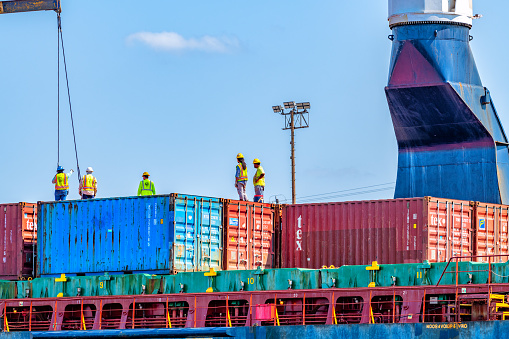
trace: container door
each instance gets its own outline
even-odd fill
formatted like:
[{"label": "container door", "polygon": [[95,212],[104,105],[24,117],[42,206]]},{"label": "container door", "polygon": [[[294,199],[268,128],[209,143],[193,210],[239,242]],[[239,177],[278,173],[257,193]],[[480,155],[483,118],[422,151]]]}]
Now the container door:
[{"label": "container door", "polygon": [[[476,255],[481,256],[491,255],[508,254],[508,207],[500,205],[480,204],[476,206],[476,219],[475,223],[476,231]],[[490,260],[493,262],[499,262],[506,261],[508,257],[495,257]],[[488,257],[478,257],[475,261],[482,262],[488,262]]]},{"label": "container door", "polygon": [[211,268],[218,270],[222,270],[222,222],[223,218],[222,213],[222,208],[223,204],[217,199],[202,198],[198,201],[200,221],[197,234],[197,247],[195,251],[198,257],[198,270],[203,271],[207,271]]},{"label": "container door", "polygon": [[[509,254],[509,243],[508,245],[509,237],[508,229],[509,211],[509,207],[505,206],[499,206],[496,217],[496,229],[497,227],[496,234],[497,235],[496,242],[496,254],[501,255]],[[497,262],[503,262],[509,260],[509,257],[498,257]]]},{"label": "container door", "polygon": [[[495,254],[491,251],[493,251],[494,238],[495,208],[486,204],[477,206],[476,215],[477,213],[476,224],[476,255],[483,256],[491,254]],[[477,257],[475,261],[482,262],[488,259],[486,258],[481,258]]]},{"label": "container door", "polygon": [[252,255],[251,262],[253,263],[250,269],[265,268],[273,268],[273,258],[272,241],[274,229],[274,208],[269,205],[258,204],[254,204],[251,207],[251,211],[252,243]]},{"label": "container door", "polygon": [[[469,202],[455,201],[451,200],[437,199],[428,202],[428,255],[427,257],[430,262],[445,262],[454,256],[458,256],[467,257],[472,255],[472,208]],[[470,258],[465,258],[460,261],[470,261]]]},{"label": "container door", "polygon": [[0,244],[1,248],[0,269],[0,279],[4,279],[15,280],[21,278],[23,267],[22,263],[21,252],[23,244],[21,231],[22,227],[21,222],[21,213],[19,204],[11,204],[7,205],[0,205]]},{"label": "container door", "polygon": [[450,247],[451,248],[450,255],[453,257],[466,257],[460,260],[463,261],[471,261],[473,253],[472,240],[473,240],[472,231],[473,210],[469,202],[451,202],[449,205],[450,211],[449,213],[451,217],[451,230],[449,238],[451,242]]},{"label": "container door", "polygon": [[448,224],[447,208],[445,204],[442,204],[438,201],[430,201],[428,207],[429,220],[428,223],[428,260],[431,262],[442,262],[446,261],[447,254],[446,253],[446,243]]},{"label": "container door", "polygon": [[23,239],[24,246],[23,247],[22,262],[23,260],[23,275],[28,276],[35,277],[36,248],[37,240],[37,204],[29,204],[21,203],[22,223],[21,223]]},{"label": "container door", "polygon": [[241,270],[263,268],[272,268],[274,259],[273,244],[273,238],[275,219],[275,207],[269,204],[230,200],[226,202],[225,213],[225,222],[226,226],[225,237],[225,251],[224,268],[230,270]]},{"label": "container door", "polygon": [[179,196],[174,198],[173,209],[174,207],[174,225],[175,229],[174,256],[174,270],[186,272],[196,270],[195,250],[196,244],[195,245],[196,234],[195,229],[198,218],[196,206],[198,202],[185,196]]},{"label": "container door", "polygon": [[226,226],[227,228],[225,240],[226,243],[225,248],[226,252],[225,269],[230,270],[242,270],[249,269],[251,264],[248,247],[248,240],[250,236],[250,232],[248,232],[248,225],[250,221],[248,205],[240,201],[233,201],[228,202],[227,209]]}]

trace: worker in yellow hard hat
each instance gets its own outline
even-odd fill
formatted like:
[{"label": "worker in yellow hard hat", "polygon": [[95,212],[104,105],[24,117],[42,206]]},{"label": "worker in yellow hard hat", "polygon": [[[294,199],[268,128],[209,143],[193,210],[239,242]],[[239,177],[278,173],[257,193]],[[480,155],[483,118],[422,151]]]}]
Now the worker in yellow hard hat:
[{"label": "worker in yellow hard hat", "polygon": [[263,202],[263,197],[265,185],[265,173],[261,165],[261,164],[260,160],[256,158],[253,161],[254,168],[256,169],[256,172],[253,178],[254,190],[255,188],[254,202]]},{"label": "worker in yellow hard hat", "polygon": [[246,201],[247,201],[246,189],[247,181],[248,181],[247,166],[244,160],[244,157],[242,153],[238,153],[240,154],[237,154],[237,161],[238,163],[236,167],[235,182],[235,186],[237,189],[239,196],[239,200]]},{"label": "worker in yellow hard hat", "polygon": [[155,186],[153,182],[154,181],[149,180],[149,176],[150,176],[148,172],[144,172],[142,175],[143,180],[140,182],[137,195],[139,196],[156,195]]}]

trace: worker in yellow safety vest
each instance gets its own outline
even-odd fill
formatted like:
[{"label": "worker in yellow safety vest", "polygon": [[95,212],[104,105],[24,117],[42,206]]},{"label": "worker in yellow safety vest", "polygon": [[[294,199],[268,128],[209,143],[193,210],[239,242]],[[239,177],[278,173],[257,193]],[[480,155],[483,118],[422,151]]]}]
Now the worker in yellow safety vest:
[{"label": "worker in yellow safety vest", "polygon": [[142,176],[143,180],[140,182],[137,195],[140,196],[154,195],[156,194],[155,187],[154,183],[150,180],[149,181],[149,176],[150,176],[148,172],[144,172]]},{"label": "worker in yellow safety vest", "polygon": [[95,198],[95,197],[97,193],[97,182],[96,178],[92,175],[93,171],[92,167],[88,167],[86,170],[86,174],[82,179],[80,182],[79,189],[79,193],[83,200],[84,199],[90,199]]},{"label": "worker in yellow safety vest", "polygon": [[247,201],[246,189],[247,181],[248,181],[247,166],[244,160],[244,157],[242,153],[238,153],[240,154],[237,154],[237,161],[238,163],[236,167],[235,182],[235,186],[237,189],[239,196],[239,200],[246,201]]},{"label": "worker in yellow safety vest", "polygon": [[57,169],[57,173],[54,177],[52,181],[53,184],[55,184],[55,200],[57,201],[66,200],[67,194],[68,196],[69,186],[69,178],[72,174],[74,171],[73,172],[72,168],[68,174],[64,173],[64,169],[62,166],[58,166]]},{"label": "worker in yellow safety vest", "polygon": [[254,159],[253,161],[254,167],[256,170],[256,172],[253,178],[254,190],[255,188],[254,202],[263,202],[263,197],[265,185],[265,173],[261,165],[261,163],[259,159]]}]

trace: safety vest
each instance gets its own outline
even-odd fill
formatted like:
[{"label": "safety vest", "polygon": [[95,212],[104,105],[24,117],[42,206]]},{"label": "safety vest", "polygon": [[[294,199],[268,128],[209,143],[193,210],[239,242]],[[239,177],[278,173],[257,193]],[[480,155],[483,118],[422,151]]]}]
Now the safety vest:
[{"label": "safety vest", "polygon": [[93,185],[95,177],[94,179],[93,175],[85,175],[82,179],[82,189],[85,190],[89,190],[93,191],[94,189],[94,185]]},{"label": "safety vest", "polygon": [[55,190],[68,190],[69,188],[67,177],[67,174],[63,173],[57,173],[56,176]]},{"label": "safety vest", "polygon": [[141,183],[142,186],[141,195],[153,195],[153,182],[149,180],[142,180]]},{"label": "safety vest", "polygon": [[245,170],[244,168],[243,170],[242,163],[238,163],[237,167],[239,168],[240,172],[240,176],[236,178],[236,181],[248,181],[247,168],[247,166]]},{"label": "safety vest", "polygon": [[[253,182],[254,186],[265,186],[265,175],[264,177],[258,180]],[[257,171],[255,175],[255,177],[259,177],[262,174],[264,174],[264,171],[261,165],[257,168]]]}]

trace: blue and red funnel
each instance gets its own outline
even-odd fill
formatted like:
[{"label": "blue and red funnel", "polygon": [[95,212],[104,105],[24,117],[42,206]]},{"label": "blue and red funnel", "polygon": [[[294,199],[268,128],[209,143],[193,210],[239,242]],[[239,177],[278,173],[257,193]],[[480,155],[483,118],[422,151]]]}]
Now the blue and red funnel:
[{"label": "blue and red funnel", "polygon": [[393,45],[389,81],[385,90],[393,122],[399,150],[397,180],[395,198],[403,198],[429,196],[466,200],[509,204],[509,160],[508,141],[488,91],[482,84],[469,44],[471,23],[471,0],[442,0],[442,13],[438,7],[434,12],[424,0],[391,0],[389,6]]}]

